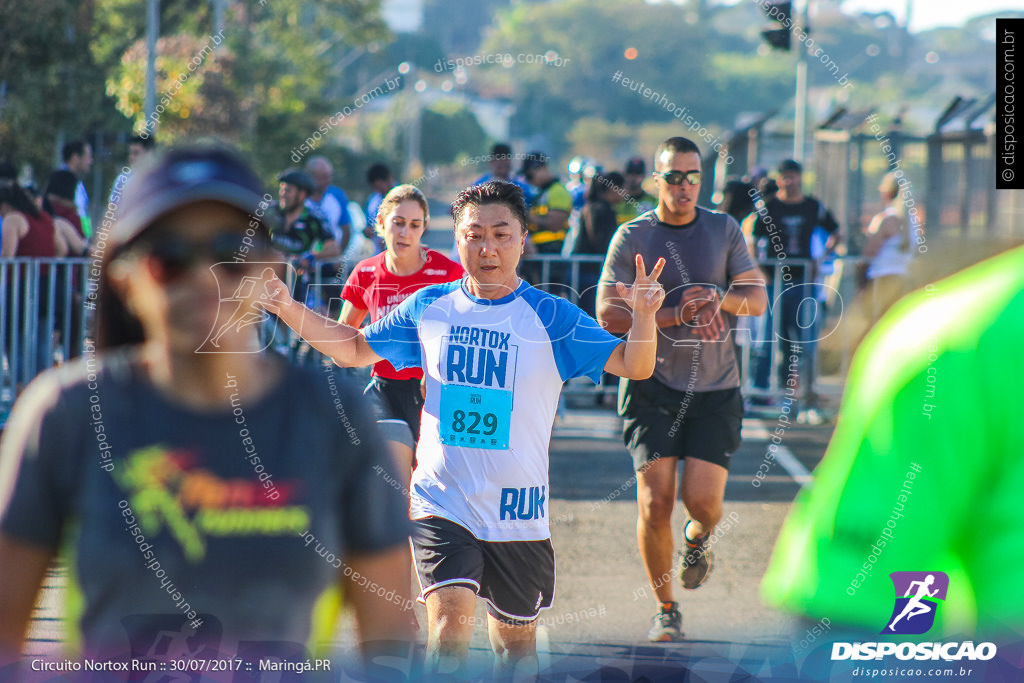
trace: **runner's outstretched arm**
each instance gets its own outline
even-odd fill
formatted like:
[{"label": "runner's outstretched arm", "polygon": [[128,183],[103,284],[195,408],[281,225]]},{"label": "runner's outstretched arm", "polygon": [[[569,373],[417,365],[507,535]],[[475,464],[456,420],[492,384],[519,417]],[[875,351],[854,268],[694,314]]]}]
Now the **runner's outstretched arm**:
[{"label": "runner's outstretched arm", "polygon": [[293,299],[286,284],[275,275],[271,274],[264,282],[265,292],[258,300],[261,306],[278,317],[312,346],[329,357],[338,365],[344,367],[358,367],[371,365],[383,359],[372,350],[358,329],[332,320],[313,311],[301,303]]},{"label": "runner's outstretched arm", "polygon": [[616,289],[622,301],[632,309],[631,325],[626,341],[615,348],[604,367],[605,371],[630,379],[645,379],[653,375],[656,359],[658,325],[656,315],[665,298],[665,292],[657,280],[665,266],[665,258],[659,258],[648,276],[641,256],[636,254],[636,279],[631,287],[620,282],[616,283]]}]

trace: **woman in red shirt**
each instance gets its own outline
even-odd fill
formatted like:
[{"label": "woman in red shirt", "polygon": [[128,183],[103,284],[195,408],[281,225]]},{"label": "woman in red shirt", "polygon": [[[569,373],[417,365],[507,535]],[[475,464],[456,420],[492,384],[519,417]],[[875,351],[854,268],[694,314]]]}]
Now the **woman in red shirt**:
[{"label": "woman in red shirt", "polygon": [[[44,210],[54,217],[58,235],[67,244],[67,256],[75,256],[84,255],[88,249],[88,244],[74,200],[78,179],[68,170],[57,170],[51,174],[46,187],[43,206]],[[67,225],[61,221],[56,219],[63,219]]]},{"label": "woman in red shirt", "polygon": [[52,258],[59,255],[57,246],[58,242],[52,217],[39,209],[23,189],[15,184],[0,189],[0,215],[4,219],[2,248],[0,256],[7,257],[29,257]]},{"label": "woman in red shirt", "polygon": [[[428,285],[449,282],[463,276],[462,266],[438,252],[427,248],[420,243],[429,219],[427,199],[414,185],[404,184],[391,189],[383,199],[377,212],[376,229],[386,243],[386,250],[357,264],[348,278],[341,295],[344,303],[339,320],[356,328],[368,318],[373,323],[383,317],[414,292]],[[419,436],[420,415],[423,399],[420,386],[423,375],[420,369],[397,370],[386,360],[374,365],[371,381],[365,392],[377,395],[383,412],[378,421],[383,434],[392,442],[403,486],[407,491],[414,461],[414,449]]]},{"label": "woman in red shirt", "polygon": [[[40,209],[24,189],[16,184],[0,188],[0,214],[4,219],[0,257],[60,258],[69,255],[76,256],[85,252],[87,245],[84,239],[75,233],[74,226],[62,217]],[[40,272],[48,272],[48,267],[43,266]]]},{"label": "woman in red shirt", "polygon": [[[2,304],[8,312],[19,311],[8,319],[8,339],[3,340],[6,354],[14,355],[16,337],[34,346],[34,355],[29,354],[25,362],[14,366],[15,385],[21,386],[43,369],[53,364],[52,334],[47,334],[51,281],[50,265],[24,261],[12,265],[6,275],[7,298]],[[3,218],[2,241],[0,248],[0,258],[41,258],[50,259],[64,255],[65,246],[58,234],[51,216],[38,208],[24,189],[15,184],[0,188],[0,214]],[[30,288],[36,276],[38,280],[34,290]],[[32,273],[38,267],[38,275]],[[34,317],[34,324],[28,321]]]}]

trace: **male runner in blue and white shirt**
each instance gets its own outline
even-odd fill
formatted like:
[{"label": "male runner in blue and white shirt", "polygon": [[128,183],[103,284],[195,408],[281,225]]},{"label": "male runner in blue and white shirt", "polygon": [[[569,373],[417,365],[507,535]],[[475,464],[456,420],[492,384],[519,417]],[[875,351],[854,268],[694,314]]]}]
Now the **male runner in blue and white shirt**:
[{"label": "male runner in blue and white shirt", "polygon": [[633,286],[618,283],[619,296],[634,312],[626,341],[613,337],[571,302],[535,289],[516,275],[526,236],[527,212],[521,190],[514,184],[496,181],[466,188],[453,203],[457,246],[468,275],[460,281],[422,288],[379,321],[359,331],[323,318],[291,299],[283,282],[269,281],[266,307],[339,365],[362,366],[386,359],[398,368],[419,367],[425,372],[426,394],[410,494],[417,568],[428,615],[427,663],[435,671],[452,671],[466,661],[477,595],[487,601],[489,630],[500,668],[519,673],[536,666],[535,627],[539,611],[551,605],[554,587],[554,561],[548,524],[549,480],[549,439],[562,384],[571,377],[586,376],[597,382],[603,371],[635,379],[649,378],[655,366],[656,315],[665,295],[657,279],[665,263],[660,258],[648,276],[639,256]]}]

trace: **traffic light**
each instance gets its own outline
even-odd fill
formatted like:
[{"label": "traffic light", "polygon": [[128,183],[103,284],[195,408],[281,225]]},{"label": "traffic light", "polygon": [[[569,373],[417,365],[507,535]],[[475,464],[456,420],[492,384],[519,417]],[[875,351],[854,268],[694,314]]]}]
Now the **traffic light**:
[{"label": "traffic light", "polygon": [[792,16],[792,3],[789,1],[767,2],[762,8],[773,23],[767,28],[761,31],[761,35],[772,48],[789,52],[791,43],[791,30],[793,25]]}]

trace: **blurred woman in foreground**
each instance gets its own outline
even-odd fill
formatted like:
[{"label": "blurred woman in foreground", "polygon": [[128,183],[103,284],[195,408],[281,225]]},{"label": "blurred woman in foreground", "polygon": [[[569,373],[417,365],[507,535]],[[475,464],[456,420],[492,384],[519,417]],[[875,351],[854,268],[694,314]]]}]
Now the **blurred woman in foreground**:
[{"label": "blurred woman in foreground", "polygon": [[110,229],[98,291],[97,347],[87,346],[84,360],[41,375],[17,402],[0,443],[0,662],[18,657],[47,566],[58,556],[69,564],[66,610],[74,645],[89,659],[143,659],[174,633],[167,657],[301,656],[307,643],[322,642],[334,623],[322,599],[340,583],[355,610],[363,644],[407,639],[409,628],[401,569],[409,562],[406,502],[380,475],[394,470],[375,446],[376,431],[357,394],[260,350],[255,302],[267,253],[265,227],[253,216],[263,194],[260,182],[235,155],[216,148],[174,150],[148,169],[136,171],[120,203],[118,219]]}]

